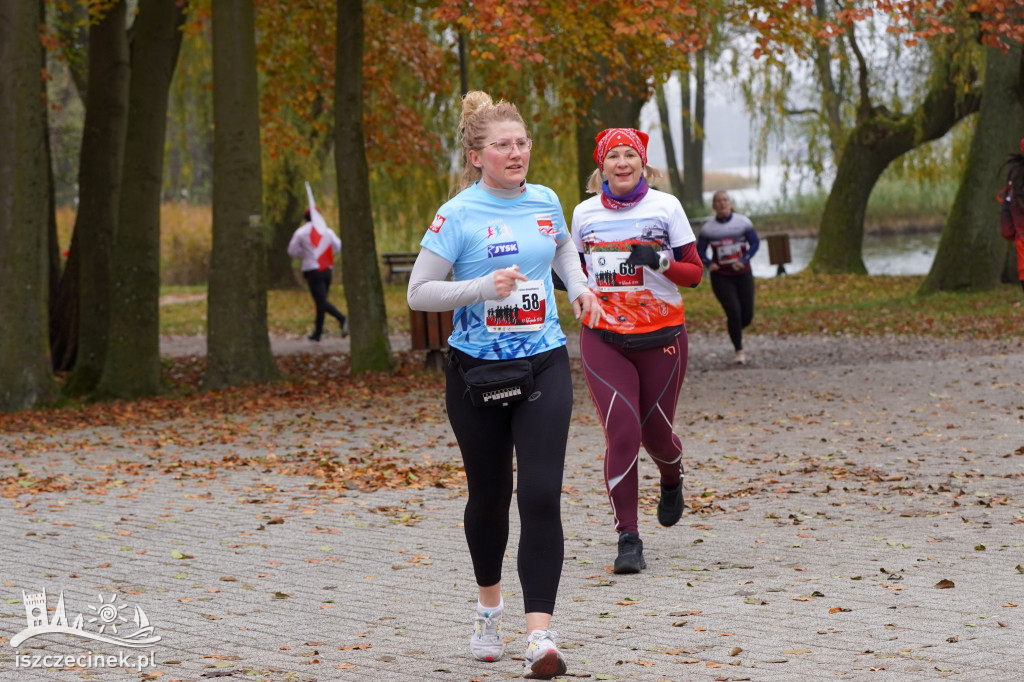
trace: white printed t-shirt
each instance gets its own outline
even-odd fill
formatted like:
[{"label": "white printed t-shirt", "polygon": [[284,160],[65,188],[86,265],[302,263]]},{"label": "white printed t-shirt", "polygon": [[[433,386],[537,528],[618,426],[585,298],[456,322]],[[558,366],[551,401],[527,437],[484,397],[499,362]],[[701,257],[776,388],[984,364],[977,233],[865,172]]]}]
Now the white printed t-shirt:
[{"label": "white printed t-shirt", "polygon": [[677,286],[661,273],[646,267],[626,266],[625,261],[630,253],[630,244],[647,244],[672,259],[672,249],[697,241],[679,201],[672,195],[652,189],[635,206],[623,209],[608,209],[602,204],[600,195],[589,198],[575,208],[572,220],[572,238],[578,250],[584,254],[588,276],[588,286],[600,299],[604,316],[593,328],[606,329],[623,334],[645,333],[666,327],[685,324],[683,301]]}]

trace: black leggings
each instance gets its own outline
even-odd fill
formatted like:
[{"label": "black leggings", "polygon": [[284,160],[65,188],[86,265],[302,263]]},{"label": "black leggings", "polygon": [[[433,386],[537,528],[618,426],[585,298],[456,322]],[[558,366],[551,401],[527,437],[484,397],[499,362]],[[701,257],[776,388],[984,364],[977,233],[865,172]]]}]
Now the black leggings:
[{"label": "black leggings", "polygon": [[573,393],[568,352],[564,346],[529,358],[534,367],[534,393],[526,400],[504,406],[473,407],[457,365],[461,363],[465,370],[491,361],[477,359],[452,348],[446,366],[446,403],[450,421],[461,451],[468,483],[468,498],[464,514],[465,531],[478,586],[487,587],[500,583],[509,533],[509,513],[513,490],[513,449],[516,456],[516,486],[521,528],[517,563],[526,613],[534,612],[553,613],[563,563],[564,547],[560,508],[560,498],[567,437],[573,402]]},{"label": "black leggings", "polygon": [[735,350],[739,351],[743,348],[742,341],[742,330],[752,322],[754,314],[754,278],[751,272],[735,275],[723,275],[716,272],[711,272],[711,283],[713,292],[726,313],[728,334]]},{"label": "black leggings", "polygon": [[328,300],[328,293],[332,278],[332,269],[328,268],[324,270],[314,270],[302,271],[307,283],[316,307],[315,328],[313,336],[319,338],[322,334],[325,314],[329,314],[336,319],[343,325],[346,317],[332,304]]}]

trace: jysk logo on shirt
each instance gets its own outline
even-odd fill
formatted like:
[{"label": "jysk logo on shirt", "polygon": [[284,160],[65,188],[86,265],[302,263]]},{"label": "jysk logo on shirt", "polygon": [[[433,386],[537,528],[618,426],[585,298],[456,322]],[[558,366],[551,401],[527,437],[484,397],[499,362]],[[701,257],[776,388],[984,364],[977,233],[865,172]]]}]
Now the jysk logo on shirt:
[{"label": "jysk logo on shirt", "polygon": [[488,258],[518,254],[519,252],[517,242],[503,242],[505,243],[489,244],[487,248]]},{"label": "jysk logo on shirt", "polygon": [[446,220],[445,217],[437,213],[434,220],[430,225],[428,229],[434,233],[438,233]]}]

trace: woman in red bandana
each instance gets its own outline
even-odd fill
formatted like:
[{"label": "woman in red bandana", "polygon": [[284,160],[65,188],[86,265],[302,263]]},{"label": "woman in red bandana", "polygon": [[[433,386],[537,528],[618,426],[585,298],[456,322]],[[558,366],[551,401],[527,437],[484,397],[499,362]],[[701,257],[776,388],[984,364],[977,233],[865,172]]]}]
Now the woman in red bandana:
[{"label": "woman in red bandana", "polygon": [[673,526],[681,517],[683,506],[682,445],[672,426],[676,405],[686,369],[688,346],[683,303],[678,287],[695,287],[701,280],[703,269],[689,222],[676,197],[650,188],[646,179],[656,175],[647,165],[647,134],[631,128],[612,128],[597,134],[594,157],[598,167],[591,177],[587,190],[598,194],[575,207],[571,233],[588,275],[588,285],[601,301],[601,320],[581,330],[580,345],[585,377],[606,436],[605,471],[606,484],[618,537],[618,554],[614,564],[614,573],[636,573],[646,567],[638,524],[639,449],[642,444],[660,472],[660,496],[656,515],[661,526]]},{"label": "woman in red bandana", "polygon": [[[1005,164],[1009,167],[1007,175],[1007,185],[1002,192],[1001,234],[1005,239],[1015,242],[1016,247],[1018,275],[1024,291],[1024,138],[1021,142],[1021,153],[1012,154]],[[1015,193],[1014,187],[1019,188]]]}]

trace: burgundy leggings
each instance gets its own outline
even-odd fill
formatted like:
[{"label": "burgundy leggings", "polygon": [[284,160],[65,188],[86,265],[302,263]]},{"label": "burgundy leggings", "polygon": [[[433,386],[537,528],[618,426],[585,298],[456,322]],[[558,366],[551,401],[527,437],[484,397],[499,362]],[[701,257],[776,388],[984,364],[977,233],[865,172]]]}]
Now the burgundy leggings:
[{"label": "burgundy leggings", "polygon": [[673,420],[678,397],[684,379],[687,361],[688,339],[685,327],[674,341],[666,346],[647,350],[627,351],[612,343],[606,342],[595,332],[583,326],[580,345],[585,378],[604,430],[606,440],[605,479],[617,531],[638,531],[638,467],[639,449],[642,444],[658,468],[662,485],[672,485],[681,481],[683,473],[681,441],[673,432]]}]

